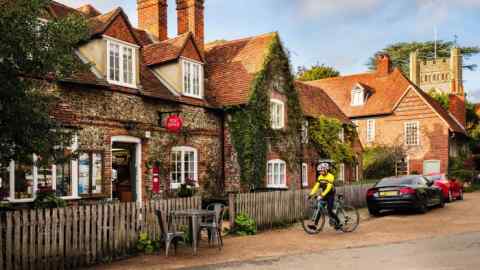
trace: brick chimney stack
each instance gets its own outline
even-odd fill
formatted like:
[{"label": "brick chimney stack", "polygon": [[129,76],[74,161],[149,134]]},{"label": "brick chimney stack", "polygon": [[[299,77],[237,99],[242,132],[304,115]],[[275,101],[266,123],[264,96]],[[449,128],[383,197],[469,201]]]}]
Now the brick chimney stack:
[{"label": "brick chimney stack", "polygon": [[176,0],[177,7],[178,33],[180,35],[185,33],[190,32],[194,35],[195,40],[199,49],[203,52],[204,46],[204,0]]},{"label": "brick chimney stack", "polygon": [[449,94],[449,110],[454,117],[465,127],[466,127],[466,108],[465,97],[460,95],[453,94]]},{"label": "brick chimney stack", "polygon": [[377,56],[377,74],[381,75],[379,76],[384,76],[389,74],[391,71],[391,65],[390,58],[388,54],[381,54]]},{"label": "brick chimney stack", "polygon": [[138,24],[139,28],[148,32],[152,36],[160,41],[168,39],[168,32],[167,9],[167,0],[137,0]]}]

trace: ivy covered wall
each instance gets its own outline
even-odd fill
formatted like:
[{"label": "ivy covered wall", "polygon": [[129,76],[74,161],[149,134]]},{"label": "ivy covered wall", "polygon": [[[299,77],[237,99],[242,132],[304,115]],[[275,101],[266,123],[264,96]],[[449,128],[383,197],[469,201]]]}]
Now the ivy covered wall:
[{"label": "ivy covered wall", "polygon": [[[239,175],[228,175],[226,176],[240,181],[239,185],[243,189],[257,189],[265,187],[267,160],[270,153],[277,153],[287,164],[287,174],[291,187],[297,182],[300,168],[301,152],[299,134],[303,117],[297,93],[294,86],[294,79],[292,74],[288,55],[283,46],[277,34],[270,45],[261,71],[257,73],[250,87],[250,98],[248,104],[227,108],[227,138],[233,146],[230,158],[231,166],[238,167],[233,171]],[[272,130],[270,120],[270,98],[274,92],[285,98],[286,126],[279,130]],[[227,184],[230,179],[226,179]]]}]

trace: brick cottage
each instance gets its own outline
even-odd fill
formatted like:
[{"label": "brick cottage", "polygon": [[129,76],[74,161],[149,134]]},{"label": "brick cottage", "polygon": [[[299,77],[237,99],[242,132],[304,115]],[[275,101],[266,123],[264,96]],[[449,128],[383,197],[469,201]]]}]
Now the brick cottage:
[{"label": "brick cottage", "polygon": [[464,149],[466,136],[465,123],[465,106],[463,92],[453,92],[450,96],[451,111],[447,111],[435,100],[404,76],[398,68],[393,69],[388,55],[379,55],[377,65],[377,70],[373,72],[325,79],[311,82],[309,84],[323,89],[356,125],[361,142],[366,147],[377,145],[396,145],[406,148],[406,173],[418,173],[422,174],[447,172],[448,168],[449,158],[457,156],[460,149]]},{"label": "brick cottage", "polygon": [[[80,153],[75,159],[62,164],[54,164],[41,168],[12,161],[9,167],[1,169],[2,191],[7,194],[6,199],[12,202],[33,202],[39,189],[52,188],[58,196],[73,202],[79,199],[90,200],[115,199],[122,201],[140,201],[154,196],[155,186],[152,181],[158,172],[159,196],[171,196],[183,183],[192,183],[205,192],[238,191],[252,187],[242,181],[242,161],[232,141],[232,125],[238,111],[255,103],[259,115],[266,117],[267,124],[259,128],[266,131],[254,141],[264,142],[266,164],[256,164],[266,175],[259,174],[255,188],[283,189],[298,188],[304,183],[313,183],[316,156],[307,152],[302,153],[299,133],[304,117],[310,118],[324,115],[338,118],[346,125],[352,125],[331,100],[321,96],[309,97],[308,91],[316,87],[303,86],[299,96],[294,84],[289,62],[278,34],[273,33],[237,40],[204,44],[204,0],[177,0],[178,37],[167,37],[167,0],[137,0],[138,28],[133,27],[121,7],[103,14],[90,5],[74,9],[53,1],[46,11],[44,20],[52,20],[73,14],[85,17],[89,27],[89,39],[74,49],[79,61],[92,64],[89,72],[79,73],[52,86],[60,98],[53,116],[67,128],[74,130],[76,135],[70,150]],[[167,122],[180,119],[184,125],[179,133],[171,133],[166,129]],[[348,173],[342,172],[348,181],[359,179],[359,169],[348,169]],[[251,96],[265,96],[261,104]],[[304,180],[299,179],[303,169]]]}]

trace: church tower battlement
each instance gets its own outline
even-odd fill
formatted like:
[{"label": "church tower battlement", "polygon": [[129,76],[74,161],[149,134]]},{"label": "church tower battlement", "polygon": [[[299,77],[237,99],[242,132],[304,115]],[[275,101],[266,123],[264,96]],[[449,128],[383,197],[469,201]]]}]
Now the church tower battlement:
[{"label": "church tower battlement", "polygon": [[410,80],[426,92],[433,90],[449,94],[453,94],[461,96],[464,96],[463,80],[462,76],[463,60],[460,49],[458,48],[452,48],[450,58],[422,59],[418,58],[417,52],[411,52],[410,57]]}]

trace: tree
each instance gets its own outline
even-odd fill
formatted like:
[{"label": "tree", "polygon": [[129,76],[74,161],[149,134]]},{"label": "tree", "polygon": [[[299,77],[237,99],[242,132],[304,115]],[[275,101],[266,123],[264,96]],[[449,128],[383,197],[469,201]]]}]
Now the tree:
[{"label": "tree", "polygon": [[67,17],[45,21],[38,19],[47,14],[46,7],[50,4],[50,0],[0,0],[0,28],[3,32],[0,37],[0,161],[3,165],[12,159],[25,161],[31,159],[32,153],[38,154],[45,159],[50,158],[54,153],[55,146],[65,144],[71,139],[57,122],[49,115],[58,99],[51,89],[61,79],[72,75],[75,71],[82,70],[87,67],[75,58],[74,46],[87,37],[88,32],[85,19],[79,16],[72,15]]},{"label": "tree", "polygon": [[[370,70],[376,70],[376,56],[387,53],[389,55],[393,65],[401,70],[405,74],[409,74],[409,57],[411,52],[418,51],[418,58],[433,58],[435,49],[435,41],[428,41],[426,42],[401,42],[390,45],[380,51],[376,52],[375,55],[370,58],[367,64]],[[454,41],[441,41],[437,41],[437,57],[450,57],[450,49],[456,46]],[[476,46],[470,47],[460,47],[462,53],[465,60],[467,60],[480,52],[480,48]],[[464,69],[475,70],[477,66],[476,64],[464,64]]]},{"label": "tree", "polygon": [[323,79],[325,78],[336,77],[340,75],[340,72],[335,69],[332,67],[327,66],[323,64],[321,65],[317,64],[312,66],[309,68],[304,67],[306,66],[302,66],[298,67],[297,75],[297,79],[301,81],[311,81]]}]

